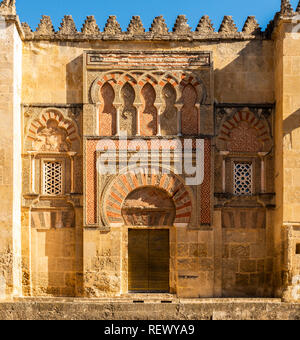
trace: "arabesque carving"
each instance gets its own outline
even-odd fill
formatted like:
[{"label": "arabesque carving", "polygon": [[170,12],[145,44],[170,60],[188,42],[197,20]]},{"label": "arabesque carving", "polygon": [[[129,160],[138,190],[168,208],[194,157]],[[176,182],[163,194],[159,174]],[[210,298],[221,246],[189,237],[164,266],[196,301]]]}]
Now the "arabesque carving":
[{"label": "arabesque carving", "polygon": [[71,142],[68,138],[67,131],[64,129],[59,127],[57,121],[53,120],[49,120],[46,125],[46,127],[43,127],[38,130],[36,138],[33,144],[35,151],[52,152],[66,152],[70,150],[70,146]]}]

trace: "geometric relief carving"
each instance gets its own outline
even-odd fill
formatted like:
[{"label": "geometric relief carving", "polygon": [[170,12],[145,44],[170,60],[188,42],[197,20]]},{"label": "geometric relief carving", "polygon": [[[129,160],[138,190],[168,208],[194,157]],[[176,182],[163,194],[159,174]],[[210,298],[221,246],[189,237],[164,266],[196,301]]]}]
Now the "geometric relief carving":
[{"label": "geometric relief carving", "polygon": [[198,134],[198,110],[196,106],[195,106],[197,102],[197,93],[193,85],[189,84],[183,89],[182,96],[183,102],[184,104],[182,108],[182,134],[194,135]]},{"label": "geometric relief carving", "polygon": [[122,206],[122,216],[126,225],[139,226],[172,226],[175,218],[176,210],[173,200],[168,195],[166,192],[154,187],[142,187],[129,194]]},{"label": "geometric relief carving", "polygon": [[144,107],[141,114],[140,125],[141,123],[141,135],[144,136],[155,136],[157,133],[157,110],[155,106],[154,105],[156,97],[155,91],[153,87],[153,86],[148,83],[143,87],[143,88],[141,92],[143,101],[144,103]]},{"label": "geometric relief carving", "polygon": [[0,185],[3,185],[4,183],[4,168],[1,164],[0,166]]},{"label": "geometric relief carving", "polygon": [[113,104],[115,98],[115,94],[112,86],[107,82],[108,83],[105,83],[101,89],[101,95],[103,99],[104,105],[101,113],[100,114],[100,136],[111,136],[116,134],[116,109]]},{"label": "geometric relief carving", "polygon": [[44,112],[31,122],[28,128],[27,137],[27,144],[26,148],[34,151],[45,152],[67,152],[71,150],[78,150],[80,145],[79,137],[77,132],[76,123],[70,120],[65,118],[61,112],[55,109],[49,109],[48,111]]},{"label": "geometric relief carving", "polygon": [[123,112],[121,113],[120,120],[120,130],[122,131],[126,131],[128,136],[131,136],[136,135],[137,131],[136,126],[136,121],[137,111],[133,104],[134,104],[135,98],[135,92],[132,86],[127,82],[123,87],[121,91],[122,96],[123,100]]},{"label": "geometric relief carving", "polygon": [[228,150],[234,152],[241,152],[239,151],[248,152],[259,152],[261,148],[261,143],[258,137],[259,132],[255,128],[251,128],[247,122],[240,122],[230,133],[230,139],[227,144],[228,146]]},{"label": "geometric relief carving", "polygon": [[248,229],[264,229],[266,226],[266,213],[264,208],[256,208],[246,209],[240,208],[234,207],[236,208],[227,208],[223,209],[222,214],[222,228],[234,229],[232,228],[241,229],[243,228]]},{"label": "geometric relief carving", "polygon": [[162,93],[165,104],[164,110],[161,116],[161,131],[162,135],[167,136],[176,135],[178,134],[177,123],[177,109],[175,106],[177,95],[176,97],[176,92],[173,86],[169,83],[164,86]]},{"label": "geometric relief carving", "polygon": [[201,219],[201,224],[211,225],[211,177],[212,173],[211,158],[211,142],[209,139],[205,139],[204,152],[205,150],[204,157],[204,180],[201,186],[201,207],[200,211]]},{"label": "geometric relief carving", "polygon": [[70,150],[70,143],[67,137],[67,132],[64,128],[59,128],[57,121],[53,120],[47,120],[46,127],[42,127],[38,130],[36,138],[34,142],[34,151],[44,151],[61,152],[65,152]]},{"label": "geometric relief carving", "polygon": [[235,113],[222,123],[217,141],[217,146],[219,150],[224,150],[232,152],[249,152],[254,153],[270,151],[272,144],[269,128],[265,118],[263,117],[258,118],[254,113],[248,110],[243,110]]},{"label": "geometric relief carving", "polygon": [[68,210],[62,209],[64,210],[54,211],[32,211],[31,214],[32,228],[39,229],[49,229],[53,228],[57,229],[64,228],[71,228],[75,226],[75,215],[73,210]]},{"label": "geometric relief carving", "polygon": [[85,188],[86,196],[86,220],[87,224],[91,225],[96,224],[97,220],[96,206],[97,198],[97,193],[96,195],[97,189],[95,184],[96,182],[97,174],[96,170],[97,168],[96,164],[97,160],[96,153],[97,145],[98,141],[90,140],[86,144],[86,158],[85,162],[86,166],[86,174],[85,179],[86,190]]}]

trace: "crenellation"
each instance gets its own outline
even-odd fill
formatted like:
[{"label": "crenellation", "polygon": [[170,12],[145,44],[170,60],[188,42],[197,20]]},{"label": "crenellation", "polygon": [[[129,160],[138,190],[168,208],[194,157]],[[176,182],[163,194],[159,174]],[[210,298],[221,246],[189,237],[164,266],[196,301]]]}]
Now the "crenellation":
[{"label": "crenellation", "polygon": [[149,32],[150,32],[157,35],[164,35],[168,34],[169,30],[167,26],[164,18],[162,17],[164,16],[159,16],[155,18],[149,30]]},{"label": "crenellation", "polygon": [[140,35],[145,33],[145,29],[142,23],[140,16],[133,16],[131,20],[127,29],[127,33],[133,35]]},{"label": "crenellation", "polygon": [[34,33],[28,24],[29,23],[23,22],[21,25],[25,35],[25,39],[33,39],[34,37]]},{"label": "crenellation", "polygon": [[63,19],[58,32],[55,34],[62,36],[72,36],[77,35],[78,32],[75,24],[73,19],[71,15],[65,15]]},{"label": "crenellation", "polygon": [[97,36],[100,32],[100,30],[97,24],[94,16],[88,16],[82,28],[81,32],[85,35],[93,36]]},{"label": "crenellation", "polygon": [[0,12],[5,15],[16,15],[16,0],[2,0],[2,1],[0,5]]},{"label": "crenellation", "polygon": [[232,18],[232,16],[224,16],[223,20],[219,29],[219,33],[221,33],[227,35],[228,35],[239,32]]},{"label": "crenellation", "polygon": [[188,21],[185,15],[179,15],[176,20],[175,24],[173,28],[173,33],[177,34],[178,35],[188,35],[191,31],[191,27],[187,24]]},{"label": "crenellation", "polygon": [[104,29],[104,33],[110,35],[118,35],[123,32],[122,31],[120,24],[117,21],[116,16],[110,16],[109,19],[108,19]]},{"label": "crenellation", "polygon": [[48,16],[42,16],[42,18],[36,30],[35,35],[38,36],[49,37],[53,37],[55,33],[55,30],[50,17]]},{"label": "crenellation", "polygon": [[174,41],[181,40],[194,41],[224,39],[248,40],[257,39],[269,39],[268,29],[260,35],[261,30],[255,18],[251,16],[248,17],[241,32],[238,31],[231,17],[227,16],[224,19],[218,32],[216,32],[210,19],[208,16],[202,16],[194,32],[188,24],[187,19],[183,14],[177,17],[173,30],[170,32],[163,17],[159,16],[155,18],[148,31],[145,29],[139,16],[134,16],[131,20],[126,32],[122,32],[122,28],[118,22],[116,16],[110,16],[105,25],[103,32],[101,32],[97,24],[94,16],[89,16],[85,21],[80,32],[78,32],[75,24],[71,16],[65,16],[58,31],[55,31],[49,16],[43,16],[37,29],[33,32],[28,24],[24,25],[25,40],[47,40],[68,41],[113,40],[124,41],[131,40],[143,40],[147,41],[157,39]]},{"label": "crenellation", "polygon": [[215,32],[215,30],[212,23],[211,22],[210,18],[207,16],[203,16],[200,20],[196,29],[196,32],[199,32],[201,34],[210,34]]},{"label": "crenellation", "polygon": [[261,33],[261,29],[254,16],[249,16],[246,21],[243,28],[242,32],[246,34],[257,34]]},{"label": "crenellation", "polygon": [[292,16],[294,14],[293,9],[291,5],[290,0],[281,0],[281,5],[280,14],[284,16]]}]

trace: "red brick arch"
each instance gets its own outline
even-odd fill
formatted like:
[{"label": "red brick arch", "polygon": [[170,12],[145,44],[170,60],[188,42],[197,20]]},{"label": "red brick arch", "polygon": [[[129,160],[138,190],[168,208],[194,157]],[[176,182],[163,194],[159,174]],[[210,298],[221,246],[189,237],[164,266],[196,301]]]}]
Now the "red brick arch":
[{"label": "red brick arch", "polygon": [[153,86],[154,89],[158,84],[158,82],[157,80],[153,75],[149,74],[143,74],[138,80],[138,85],[142,88],[148,83]]},{"label": "red brick arch", "polygon": [[190,85],[196,90],[198,98],[197,97],[197,102],[201,104],[202,104],[206,101],[207,95],[205,87],[201,80],[197,78],[193,75],[189,74],[184,74],[181,76],[181,80],[180,85],[182,88],[188,87],[186,86]]},{"label": "red brick arch", "polygon": [[[232,117],[224,121],[220,129],[218,139],[218,144],[223,148],[229,151],[234,151],[237,149],[247,151],[265,151],[269,149],[272,144],[272,140],[270,134],[269,127],[267,123],[264,118],[259,118],[251,111],[237,111]],[[242,127],[246,124],[247,129]],[[238,131],[241,130],[240,135],[239,137]],[[247,131],[244,133],[241,131],[243,130]],[[235,143],[238,146],[234,147]]]},{"label": "red brick arch", "polygon": [[190,223],[192,212],[192,200],[190,195],[182,181],[178,179],[178,177],[173,174],[147,174],[142,171],[137,173],[131,171],[120,175],[115,179],[107,192],[104,203],[105,215],[109,224],[123,224],[122,212],[121,214],[123,204],[130,193],[139,188],[152,186],[161,189],[168,193],[169,197],[173,199],[176,209],[176,215],[174,223],[177,224],[186,224]]},{"label": "red brick arch", "polygon": [[127,83],[127,82],[133,86],[137,85],[137,81],[135,77],[129,73],[124,72],[126,73],[121,74],[118,72],[112,72],[114,73],[104,74],[102,78],[97,80],[97,86],[98,84],[100,88],[107,82],[111,83],[111,85],[117,84],[118,85],[121,87]]}]

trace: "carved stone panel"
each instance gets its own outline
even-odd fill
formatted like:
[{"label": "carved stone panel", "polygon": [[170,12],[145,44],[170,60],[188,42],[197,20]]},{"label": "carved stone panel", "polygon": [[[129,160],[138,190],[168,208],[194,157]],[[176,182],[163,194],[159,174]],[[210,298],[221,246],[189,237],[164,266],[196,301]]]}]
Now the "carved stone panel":
[{"label": "carved stone panel", "polygon": [[144,103],[143,108],[140,119],[141,121],[141,135],[144,136],[153,136],[157,134],[157,110],[155,106],[154,105],[156,97],[155,91],[153,87],[153,86],[148,83],[143,88],[141,92],[143,101]]},{"label": "carved stone panel", "polygon": [[177,135],[178,131],[177,124],[177,116],[178,112],[176,106],[175,108],[176,98],[176,92],[174,88],[171,84],[168,84],[164,86],[162,93],[163,93],[164,107],[161,117],[161,131],[162,135]]},{"label": "carved stone panel", "polygon": [[120,130],[122,131],[126,131],[128,136],[132,136],[136,135],[137,131],[136,126],[136,120],[137,110],[133,104],[134,104],[135,98],[135,93],[133,87],[128,83],[126,83],[122,89],[123,108],[120,119]]},{"label": "carved stone panel", "polygon": [[172,226],[174,222],[176,210],[174,203],[167,193],[154,187],[144,187],[134,191],[128,195],[122,207],[122,214],[125,225],[140,226]]},{"label": "carved stone panel", "polygon": [[196,105],[197,101],[197,93],[194,87],[190,84],[183,89],[182,95],[183,103],[184,104],[182,110],[182,134],[185,135],[196,135],[198,132],[198,110],[195,105]]},{"label": "carved stone panel", "polygon": [[113,88],[109,83],[105,83],[103,87],[101,89],[101,95],[103,99],[103,105],[101,109],[100,116],[100,123],[99,134],[102,136],[111,136],[115,134],[116,132],[116,109],[113,104],[115,98],[115,94]]}]

